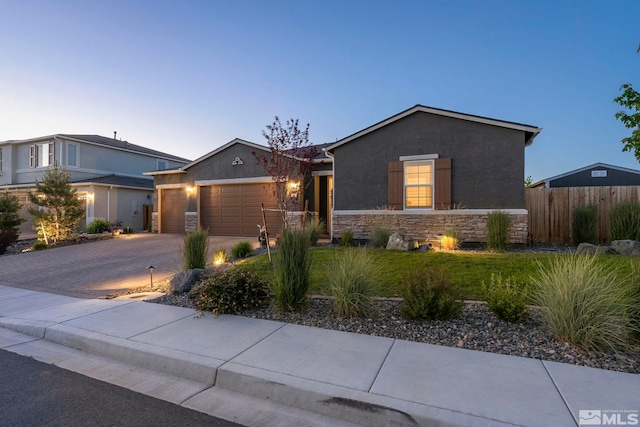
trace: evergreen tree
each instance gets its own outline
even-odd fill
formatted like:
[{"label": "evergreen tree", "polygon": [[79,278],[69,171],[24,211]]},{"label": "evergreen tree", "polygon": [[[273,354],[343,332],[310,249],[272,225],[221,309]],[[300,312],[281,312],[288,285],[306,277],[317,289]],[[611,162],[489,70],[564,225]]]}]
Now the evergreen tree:
[{"label": "evergreen tree", "polygon": [[69,238],[75,234],[77,226],[84,216],[84,209],[83,202],[78,198],[76,190],[71,187],[71,178],[69,172],[57,165],[45,171],[41,182],[36,181],[36,192],[29,192],[30,201],[41,209],[30,208],[28,212],[34,216],[34,227],[38,232],[40,240],[55,243]]},{"label": "evergreen tree", "polygon": [[21,207],[18,198],[5,192],[0,198],[0,254],[5,253],[6,248],[17,241],[19,234],[19,230],[18,226],[25,221],[18,213]]}]

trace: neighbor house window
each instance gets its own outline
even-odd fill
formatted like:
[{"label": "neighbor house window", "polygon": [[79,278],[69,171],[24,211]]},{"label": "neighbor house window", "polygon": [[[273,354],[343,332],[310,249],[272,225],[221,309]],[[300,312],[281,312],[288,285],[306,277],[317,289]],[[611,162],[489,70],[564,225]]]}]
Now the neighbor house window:
[{"label": "neighbor house window", "polygon": [[168,169],[168,162],[164,160],[157,160],[157,170],[164,170]]},{"label": "neighbor house window", "polygon": [[72,167],[76,167],[77,165],[77,145],[75,144],[69,144],[71,143],[67,144],[67,165]]},{"label": "neighbor house window", "polygon": [[424,160],[426,161],[404,162],[404,207],[407,209],[433,209],[434,160]]},{"label": "neighbor house window", "polygon": [[47,143],[43,144],[35,144],[30,147],[30,167],[33,168],[42,167],[46,167],[54,164],[55,156],[54,143]]}]

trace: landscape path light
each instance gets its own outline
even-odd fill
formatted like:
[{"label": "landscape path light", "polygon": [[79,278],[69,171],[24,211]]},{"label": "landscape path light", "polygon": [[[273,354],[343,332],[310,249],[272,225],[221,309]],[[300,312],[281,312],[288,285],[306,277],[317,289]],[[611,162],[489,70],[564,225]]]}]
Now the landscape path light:
[{"label": "landscape path light", "polygon": [[155,267],[156,266],[151,265],[146,268],[150,273],[150,289],[152,292],[153,288],[153,271]]}]

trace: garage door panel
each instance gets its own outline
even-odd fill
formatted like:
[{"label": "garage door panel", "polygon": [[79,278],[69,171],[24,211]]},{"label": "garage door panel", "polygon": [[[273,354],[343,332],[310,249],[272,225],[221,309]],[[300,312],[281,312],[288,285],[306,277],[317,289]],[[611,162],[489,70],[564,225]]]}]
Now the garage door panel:
[{"label": "garage door panel", "polygon": [[187,204],[186,195],[184,189],[163,189],[161,192],[161,216],[160,220],[161,230],[162,233],[185,233],[185,215]]},{"label": "garage door panel", "polygon": [[[262,224],[261,204],[264,204],[265,208],[276,209],[272,194],[265,184],[237,184],[228,185],[202,187],[200,192],[201,196],[201,222],[204,227],[209,229],[209,234],[216,235],[250,236],[258,234],[257,224]],[[278,212],[265,212],[270,233],[280,232],[282,227],[282,221]]]}]

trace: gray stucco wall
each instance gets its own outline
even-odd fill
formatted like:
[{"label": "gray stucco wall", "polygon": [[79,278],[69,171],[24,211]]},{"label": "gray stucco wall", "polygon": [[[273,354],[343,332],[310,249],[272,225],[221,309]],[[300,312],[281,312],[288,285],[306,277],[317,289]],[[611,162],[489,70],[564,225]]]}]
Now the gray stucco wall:
[{"label": "gray stucco wall", "polygon": [[520,209],[525,207],[524,196],[524,162],[525,134],[519,131],[421,112],[417,112],[334,149],[334,209],[339,210],[354,210],[371,209],[388,204],[387,167],[389,161],[398,161],[400,156],[438,154],[440,158],[452,158],[452,204],[471,209]]},{"label": "gray stucco wall", "polygon": [[[259,151],[251,147],[241,143],[237,143],[194,165],[187,170],[187,181],[192,182],[199,180],[237,179],[244,178],[269,176],[263,167],[257,163],[256,159],[251,153],[255,150],[259,155],[264,154],[269,155],[269,151]],[[244,163],[236,166],[232,164],[237,157]]]}]

